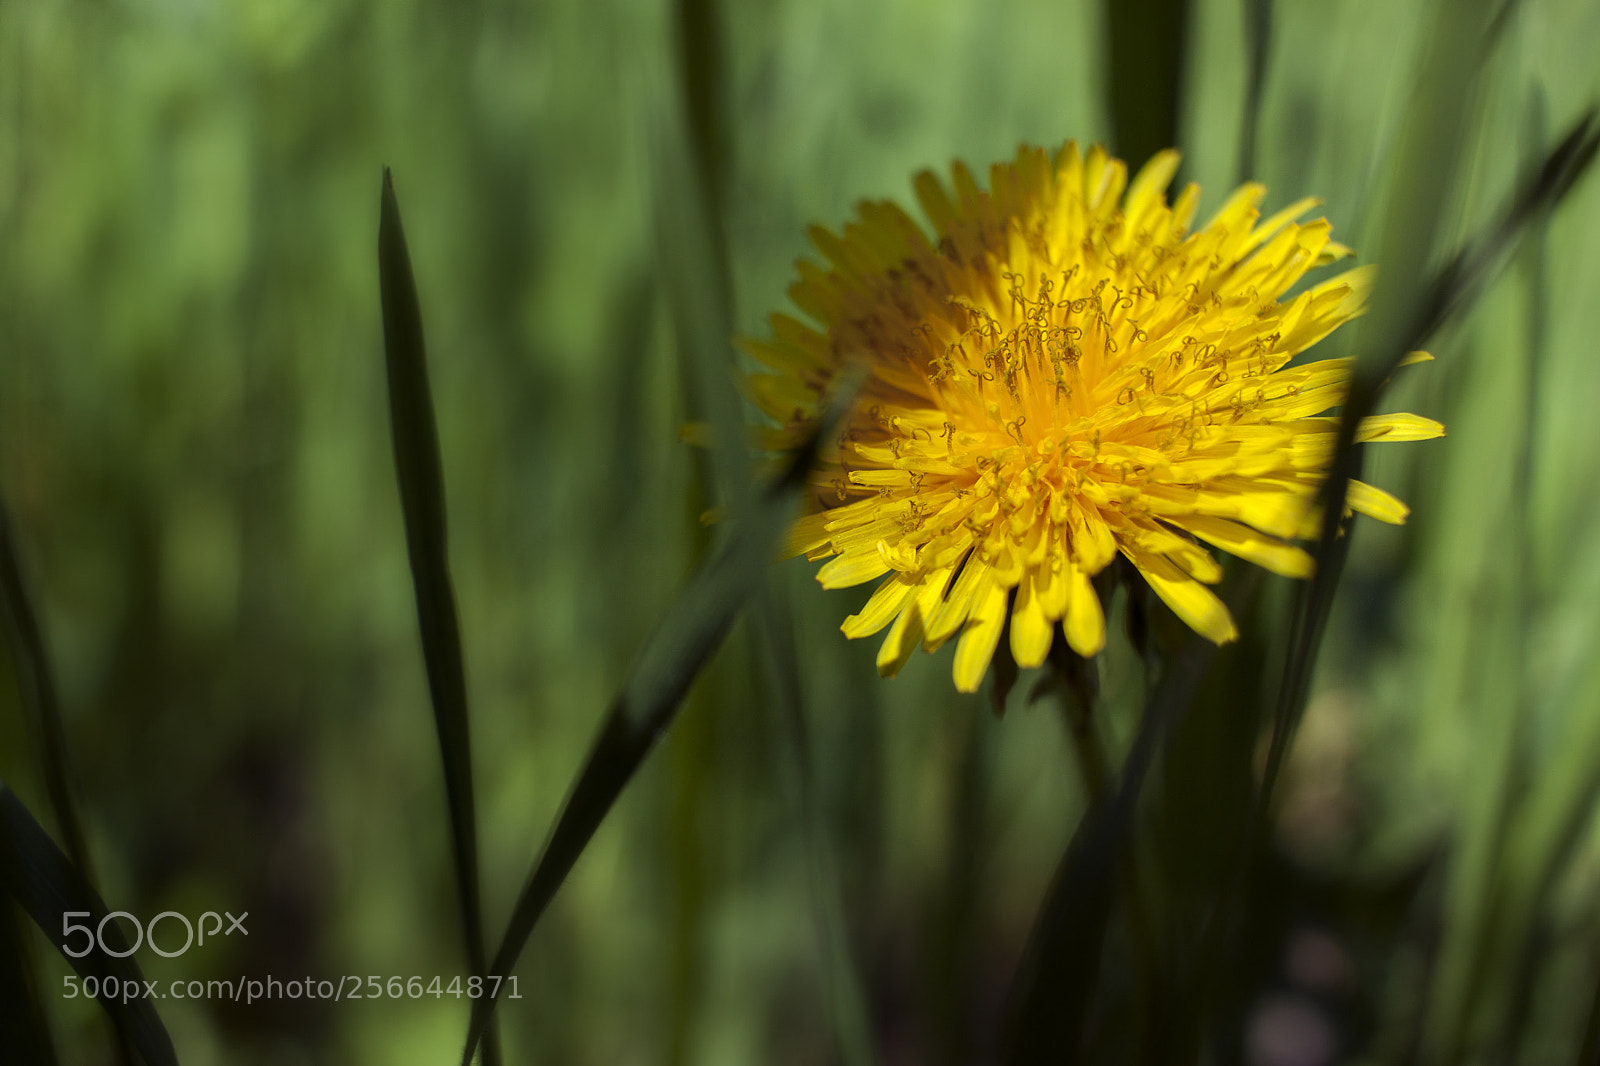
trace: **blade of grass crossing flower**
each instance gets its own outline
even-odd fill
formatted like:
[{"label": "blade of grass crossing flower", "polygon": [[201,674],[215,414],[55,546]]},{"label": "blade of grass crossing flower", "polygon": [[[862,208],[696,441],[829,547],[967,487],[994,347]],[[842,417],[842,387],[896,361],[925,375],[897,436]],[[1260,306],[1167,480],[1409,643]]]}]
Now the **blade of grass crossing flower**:
[{"label": "blade of grass crossing flower", "polygon": [[[723,52],[718,7],[714,0],[678,0],[675,9],[684,136],[676,141],[664,137],[656,140],[656,219],[660,248],[672,258],[663,265],[696,417],[711,424],[713,457],[704,491],[707,500],[730,500],[737,515],[748,505],[750,480],[739,397],[733,387],[729,277],[722,223],[722,176],[728,149],[723,107]],[[858,1064],[872,1060],[865,1011],[839,911],[832,856],[815,799],[793,639],[777,587],[767,580],[757,597],[756,634],[765,667],[771,706],[777,713],[780,734],[787,738],[781,759],[806,839],[815,920],[823,952],[827,995],[845,1063]]]},{"label": "blade of grass crossing flower", "polygon": [[[1594,114],[1591,110],[1545,158],[1499,218],[1419,285],[1397,285],[1385,298],[1386,332],[1370,332],[1377,339],[1359,366],[1342,414],[1334,453],[1321,501],[1325,517],[1316,552],[1316,574],[1299,599],[1290,631],[1289,653],[1281,683],[1273,733],[1256,810],[1260,826],[1290,738],[1304,708],[1319,644],[1348,548],[1348,538],[1340,534],[1346,487],[1360,473],[1360,451],[1355,446],[1356,427],[1374,411],[1389,378],[1400,362],[1461,310],[1499,264],[1507,248],[1539,210],[1554,210],[1593,160],[1600,143]],[[1437,967],[1444,983],[1436,986],[1424,1054],[1430,1060],[1445,1061],[1456,1024],[1442,1019],[1463,1017],[1460,1007],[1474,985],[1469,975],[1472,965]],[[1409,194],[1396,194],[1399,201],[1425,199],[1422,187],[1440,188],[1434,160],[1414,161]],[[1416,259],[1415,243],[1433,239],[1438,219],[1417,224],[1410,237],[1414,249],[1402,259]],[[1467,895],[1479,899],[1481,890],[1474,886]],[[1437,92],[1418,95],[1426,100],[1437,97]],[[1404,307],[1394,305],[1402,298],[1412,301]]]},{"label": "blade of grass crossing flower", "polygon": [[500,981],[514,966],[541,916],[613,805],[677,713],[684,696],[754,591],[791,521],[796,497],[823,441],[832,440],[860,382],[859,373],[840,383],[825,417],[805,445],[791,453],[787,467],[749,511],[736,522],[725,546],[699,568],[647,642],[605,719],[541,853],[515,905],[488,971],[490,993],[475,1002],[462,1062],[469,1063],[497,1001]]},{"label": "blade of grass crossing flower", "polygon": [[[442,760],[451,828],[453,860],[467,957],[474,974],[486,971],[486,956],[480,897],[473,779],[465,673],[457,613],[449,569],[442,467],[427,369],[422,319],[412,268],[390,172],[384,169],[379,232],[379,273],[393,448],[426,670]],[[498,1042],[492,1032],[485,1042],[485,1066],[498,1062]]]},{"label": "blade of grass crossing flower", "polygon": [[1404,328],[1391,336],[1382,336],[1359,364],[1341,416],[1335,446],[1321,498],[1325,519],[1314,554],[1317,564],[1312,581],[1301,591],[1289,635],[1289,652],[1280,688],[1272,739],[1263,773],[1263,786],[1258,808],[1267,806],[1292,731],[1307,696],[1318,642],[1340,573],[1343,541],[1341,520],[1349,482],[1360,475],[1360,453],[1354,444],[1360,421],[1373,413],[1389,379],[1403,360],[1464,308],[1469,296],[1479,290],[1528,220],[1545,206],[1552,210],[1565,198],[1600,150],[1600,125],[1592,108],[1547,156],[1498,219],[1431,275],[1402,322]]},{"label": "blade of grass crossing flower", "polygon": [[1289,653],[1280,689],[1273,736],[1263,774],[1260,808],[1267,806],[1293,728],[1307,696],[1316,650],[1347,547],[1340,520],[1349,482],[1359,476],[1361,461],[1355,440],[1360,421],[1373,413],[1391,375],[1404,359],[1464,308],[1468,297],[1479,290],[1523,226],[1541,210],[1555,210],[1600,153],[1600,113],[1593,108],[1578,119],[1571,131],[1545,158],[1499,218],[1430,276],[1399,335],[1381,340],[1374,357],[1360,362],[1341,416],[1337,439],[1321,501],[1325,518],[1314,557],[1318,561],[1313,578],[1300,595],[1289,638]]},{"label": "blade of grass crossing flower", "polygon": [[[1411,307],[1390,313],[1401,325],[1395,333],[1379,336],[1368,358],[1361,360],[1341,417],[1336,445],[1321,500],[1325,519],[1314,555],[1317,566],[1311,582],[1299,594],[1288,637],[1288,649],[1275,709],[1273,732],[1252,817],[1257,853],[1264,842],[1265,815],[1288,745],[1305,705],[1317,652],[1349,545],[1340,519],[1349,482],[1361,473],[1361,452],[1355,445],[1357,426],[1374,412],[1388,381],[1408,353],[1424,345],[1430,336],[1463,310],[1499,264],[1508,246],[1540,211],[1554,211],[1591,164],[1600,148],[1600,124],[1591,108],[1535,168],[1503,212],[1414,290]],[[1220,909],[1212,939],[1214,948],[1228,934],[1239,884],[1235,880]]]},{"label": "blade of grass crossing flower", "polygon": [[[110,989],[97,997],[123,1041],[149,1066],[177,1066],[177,1057],[118,921],[106,921],[109,909],[10,788],[0,781],[0,887],[6,896],[15,900],[82,978],[95,977],[100,989]],[[63,934],[68,916],[87,915],[73,924],[97,931],[110,951],[91,950],[79,958],[69,953],[68,947],[78,943]]]},{"label": "blade of grass crossing flower", "polygon": [[0,498],[0,608],[3,612],[11,657],[19,679],[23,706],[27,709],[30,729],[37,742],[44,783],[52,814],[66,844],[66,851],[87,882],[93,883],[92,868],[79,818],[70,789],[59,703],[53,671],[38,618],[24,576],[10,514],[4,500]]},{"label": "blade of grass crossing flower", "polygon": [[1290,738],[1306,702],[1321,637],[1348,545],[1342,518],[1349,481],[1360,475],[1360,452],[1354,448],[1354,428],[1376,403],[1377,392],[1404,354],[1421,344],[1412,340],[1395,356],[1401,337],[1411,337],[1412,308],[1419,306],[1427,265],[1434,253],[1464,140],[1466,119],[1461,101],[1471,99],[1484,47],[1488,5],[1482,0],[1461,4],[1460,17],[1452,17],[1455,6],[1436,1],[1429,40],[1404,120],[1400,151],[1388,191],[1377,245],[1384,281],[1375,295],[1374,311],[1361,328],[1369,356],[1358,362],[1323,492],[1324,522],[1314,555],[1317,565],[1312,579],[1297,598],[1259,806],[1265,809]]}]

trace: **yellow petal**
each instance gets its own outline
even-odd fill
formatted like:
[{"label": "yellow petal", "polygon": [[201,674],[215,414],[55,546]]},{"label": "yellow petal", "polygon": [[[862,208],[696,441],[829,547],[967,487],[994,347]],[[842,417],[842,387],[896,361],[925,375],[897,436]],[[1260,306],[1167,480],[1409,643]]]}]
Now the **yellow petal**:
[{"label": "yellow petal", "polygon": [[1346,504],[1348,508],[1389,524],[1403,524],[1409,513],[1409,508],[1392,494],[1363,482],[1352,479],[1348,485]]},{"label": "yellow petal", "polygon": [[1067,568],[1071,565],[1060,546],[1053,548],[1046,560],[1035,572],[1035,593],[1047,620],[1053,624],[1066,613],[1070,592],[1067,576]]},{"label": "yellow petal", "polygon": [[817,578],[825,589],[836,589],[850,587],[861,584],[881,576],[891,569],[874,546],[834,557],[819,570]]},{"label": "yellow petal", "polygon": [[1090,574],[1097,573],[1113,560],[1116,550],[1116,543],[1112,532],[1097,508],[1083,508],[1074,499],[1070,513],[1075,563]]},{"label": "yellow petal", "polygon": [[984,590],[992,580],[991,566],[974,555],[968,558],[947,598],[931,615],[925,638],[925,649],[932,651],[959,631],[973,610],[976,594]]},{"label": "yellow petal", "polygon": [[891,622],[901,610],[906,600],[920,586],[904,574],[895,574],[878,587],[859,613],[848,617],[840,628],[847,638],[855,639],[876,633]]},{"label": "yellow petal", "polygon": [[1124,211],[1132,227],[1139,226],[1148,210],[1157,205],[1176,172],[1180,162],[1180,155],[1176,150],[1168,149],[1156,153],[1140,170],[1129,187],[1125,201]]},{"label": "yellow petal", "polygon": [[1097,654],[1105,646],[1105,623],[1102,608],[1087,574],[1068,562],[1066,571],[1062,576],[1068,589],[1068,600],[1064,622],[1064,628],[1069,646],[1080,656],[1087,658]]},{"label": "yellow petal", "polygon": [[1272,237],[1287,224],[1296,220],[1314,207],[1321,205],[1322,201],[1315,197],[1307,197],[1293,203],[1259,223],[1244,244],[1244,251],[1255,247]]},{"label": "yellow petal", "polygon": [[1325,246],[1313,264],[1314,267],[1322,267],[1354,255],[1354,250],[1339,242],[1330,240]]},{"label": "yellow petal", "polygon": [[1035,571],[1028,574],[1018,586],[1016,600],[1013,610],[1010,632],[1010,645],[1013,657],[1020,668],[1033,668],[1041,666],[1048,654],[1053,634],[1053,625],[1048,618],[1038,591],[1040,573]]},{"label": "yellow petal", "polygon": [[1191,578],[1178,567],[1163,557],[1124,547],[1124,553],[1138,568],[1152,588],[1180,619],[1201,635],[1218,644],[1230,642],[1237,639],[1238,634],[1227,608],[1218,597],[1202,584]]},{"label": "yellow petal", "polygon": [[1357,431],[1357,440],[1363,442],[1368,441],[1403,442],[1437,438],[1445,435],[1445,428],[1442,423],[1412,413],[1396,413],[1368,417],[1362,420]]},{"label": "yellow petal", "polygon": [[830,515],[826,510],[803,516],[793,524],[783,544],[782,553],[785,558],[806,554],[829,543],[830,538],[826,528]]},{"label": "yellow petal", "polygon": [[994,653],[1005,618],[1006,590],[990,579],[976,598],[971,615],[958,645],[953,670],[955,685],[958,691],[969,693],[977,691]]},{"label": "yellow petal", "polygon": [[1201,539],[1277,574],[1298,578],[1310,577],[1314,568],[1312,557],[1302,549],[1256,531],[1247,526],[1221,518],[1203,515],[1193,515],[1182,519],[1180,524]]},{"label": "yellow petal", "polygon": [[919,603],[914,601],[903,609],[880,648],[876,660],[876,664],[880,677],[894,677],[909,659],[922,639],[924,630],[923,623],[924,616]]}]

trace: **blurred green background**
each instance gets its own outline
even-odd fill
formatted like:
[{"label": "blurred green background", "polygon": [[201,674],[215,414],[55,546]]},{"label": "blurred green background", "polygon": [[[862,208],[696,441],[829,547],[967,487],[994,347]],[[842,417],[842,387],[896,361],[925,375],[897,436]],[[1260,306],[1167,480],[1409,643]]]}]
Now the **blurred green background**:
[{"label": "blurred green background", "polygon": [[[150,978],[463,974],[443,793],[390,452],[375,256],[381,166],[393,166],[424,310],[452,527],[451,552],[469,668],[487,924],[497,934],[623,673],[707,543],[694,451],[678,439],[691,413],[670,283],[697,261],[672,239],[680,214],[660,175],[685,134],[676,8],[664,2],[239,1],[0,4],[0,487],[12,507],[62,686],[69,757],[105,898],[133,914],[249,910],[249,933],[170,960],[139,954]],[[1386,403],[1445,421],[1449,437],[1369,456],[1369,477],[1414,507],[1406,528],[1360,525],[1309,711],[1278,798],[1273,907],[1263,910],[1234,1052],[1242,1062],[1573,1060],[1600,974],[1600,837],[1590,822],[1600,770],[1600,422],[1599,181],[1588,180]],[[510,1062],[711,1064],[988,1061],[1016,956],[1084,801],[1061,721],[1024,676],[1003,719],[950,687],[948,650],[880,683],[871,642],[846,643],[836,626],[866,593],[822,593],[803,560],[778,570],[795,628],[812,757],[804,782],[750,633],[739,627],[534,934],[501,1015]],[[713,159],[736,330],[757,334],[784,297],[807,223],[841,224],[861,197],[908,199],[916,169],[1008,159],[1018,144],[1109,139],[1102,6],[1067,0],[758,0],[713,8],[720,47],[694,55],[719,110]],[[1366,254],[1384,239],[1384,202],[1438,11],[1432,2],[1275,4],[1253,175],[1271,187],[1267,210],[1315,193],[1341,238]],[[1438,198],[1447,249],[1500,206],[1520,168],[1599,94],[1600,7],[1587,0],[1530,0],[1510,7],[1471,91],[1451,102],[1465,140]],[[158,1003],[184,1063],[450,1063],[459,1053],[465,1006],[429,997],[412,1002]],[[1236,183],[1248,76],[1242,3],[1194,0],[1184,42],[1178,137],[1206,215]],[[1216,857],[1158,811],[1150,866],[1159,940],[1173,941],[1195,914],[1184,877]],[[112,1062],[107,1028],[92,1005],[55,998],[66,966],[38,935],[33,950],[64,1063]],[[1228,669],[1248,700],[1276,685],[1286,584],[1274,579]],[[9,663],[0,658],[0,773],[41,818],[48,809]],[[1130,737],[1143,691],[1138,654],[1116,641],[1104,660],[1105,729],[1114,750]],[[1323,1058],[1273,1058],[1273,1033],[1330,1033]],[[1201,702],[1175,747],[1202,762],[1214,698]],[[804,831],[808,789],[824,832]]]}]

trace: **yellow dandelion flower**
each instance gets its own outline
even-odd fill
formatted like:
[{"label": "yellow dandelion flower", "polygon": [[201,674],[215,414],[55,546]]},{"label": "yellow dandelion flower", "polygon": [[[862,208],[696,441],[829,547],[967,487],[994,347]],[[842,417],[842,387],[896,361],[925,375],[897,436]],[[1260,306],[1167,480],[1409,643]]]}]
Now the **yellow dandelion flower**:
[{"label": "yellow dandelion flower", "polygon": [[[818,509],[797,522],[788,548],[825,563],[817,577],[827,589],[885,580],[841,629],[852,639],[890,628],[877,659],[881,675],[895,674],[919,642],[928,652],[959,636],[953,679],[961,691],[977,690],[1010,615],[1009,646],[1020,667],[1042,664],[1059,620],[1071,648],[1087,658],[1105,645],[1105,618],[1090,579],[1122,553],[1181,620],[1218,644],[1238,635],[1227,608],[1208,587],[1222,576],[1208,544],[1285,575],[1306,577],[1313,561],[1294,541],[1317,531],[1316,494],[1331,455],[1337,420],[1323,415],[1347,395],[1349,360],[1326,360],[1285,370],[1286,362],[1362,311],[1373,273],[1360,267],[1279,300],[1308,270],[1347,256],[1326,221],[1298,222],[1318,201],[1304,199],[1259,222],[1263,186],[1246,184],[1202,228],[1189,232],[1199,190],[1190,184],[1170,206],[1164,194],[1179,162],[1176,152],[1158,153],[1129,184],[1125,165],[1095,146],[1083,156],[1071,142],[1053,156],[1031,146],[992,168],[987,191],[957,162],[949,188],[929,172],[915,178],[916,195],[936,231],[933,238],[892,202],[865,202],[841,236],[817,227],[810,234],[829,267],[801,260],[790,297],[818,326],[775,314],[772,341],[743,341],[747,352],[774,371],[747,379],[751,398],[782,426],[766,434],[775,448],[804,434],[833,375],[849,364],[864,363],[869,373],[834,451],[825,456],[813,478]],[[1360,440],[1417,440],[1443,435],[1441,424],[1409,413],[1365,419]],[[1404,521],[1406,506],[1379,488],[1353,481],[1347,506],[1388,523]]]}]

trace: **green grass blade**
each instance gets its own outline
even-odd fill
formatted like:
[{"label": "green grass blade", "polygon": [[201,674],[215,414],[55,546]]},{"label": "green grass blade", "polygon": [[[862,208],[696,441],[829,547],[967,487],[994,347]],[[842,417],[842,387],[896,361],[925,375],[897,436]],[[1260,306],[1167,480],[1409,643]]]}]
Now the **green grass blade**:
[{"label": "green grass blade", "polygon": [[27,709],[30,727],[38,743],[45,787],[52,814],[66,845],[67,853],[88,882],[93,883],[92,868],[80,821],[68,783],[69,779],[58,696],[49,656],[24,576],[8,507],[0,498],[0,612],[4,617],[11,655],[19,679],[23,706]]},{"label": "green grass blade", "polygon": [[671,312],[685,389],[692,417],[710,424],[713,440],[698,458],[701,488],[707,506],[722,507],[737,516],[748,503],[752,485],[742,402],[735,388],[731,288],[722,213],[722,178],[727,150],[722,107],[722,52],[716,6],[711,0],[680,0],[673,6],[678,44],[679,107],[673,111],[652,100],[650,150],[653,180],[651,184],[658,267]]},{"label": "green grass blade", "polygon": [[1578,1054],[1574,1061],[1575,1066],[1600,1066],[1600,981],[1597,981],[1592,997]]},{"label": "green grass blade", "polygon": [[[696,572],[648,641],[606,718],[539,858],[516,903],[489,971],[492,992],[516,963],[540,917],[628,783],[673,720],[689,687],[725,636],[741,608],[758,589],[782,533],[788,526],[795,498],[813,464],[821,441],[833,438],[856,384],[847,383],[814,436],[791,456],[785,471],[738,523],[726,546]],[[474,1001],[472,1018],[462,1062],[469,1062],[490,1018],[496,995]]]},{"label": "green grass blade", "polygon": [[[1196,688],[1217,653],[1217,646],[1193,633],[1169,665],[1145,707],[1139,730],[1110,797],[1092,804],[1072,837],[1033,929],[1012,992],[1006,1062],[1012,1066],[1072,1061],[1080,1046],[1085,1018],[1096,991],[1102,945],[1131,837],[1137,805],[1154,760],[1184,714]],[[1259,584],[1259,571],[1248,570],[1230,597],[1235,607],[1253,597]]]},{"label": "green grass blade", "polygon": [[[142,1058],[146,1066],[176,1066],[178,1060],[170,1039],[150,999],[146,997],[142,973],[130,954],[118,958],[96,949],[79,959],[67,954],[61,940],[66,912],[88,912],[86,923],[92,929],[100,929],[109,909],[9,787],[0,781],[0,888],[19,904],[80,976],[97,978],[100,985],[115,981],[113,988],[130,990],[127,996],[103,994],[98,998],[121,1038]],[[106,922],[101,935],[113,951],[127,951],[118,922]]]},{"label": "green grass blade", "polygon": [[1106,73],[1108,101],[1115,152],[1135,170],[1157,151],[1177,146],[1179,97],[1185,60],[1190,8],[1189,0],[1105,0],[1101,8],[1108,38]]},{"label": "green grass blade", "polygon": [[[468,961],[474,973],[485,973],[486,955],[481,908],[471,745],[463,654],[449,565],[442,465],[427,370],[421,312],[391,174],[384,169],[379,232],[379,272],[393,446],[422,645],[443,767],[451,827],[453,860]],[[498,1042],[491,1036],[485,1043],[485,1064],[498,1062]]]},{"label": "green grass blade", "polygon": [[1261,111],[1267,70],[1271,52],[1274,0],[1245,0],[1245,41],[1248,60],[1246,87],[1244,96],[1236,179],[1242,184],[1255,179]]},{"label": "green grass blade", "polygon": [[1408,312],[1399,315],[1400,329],[1381,339],[1371,358],[1360,362],[1340,419],[1335,449],[1320,500],[1325,520],[1315,552],[1316,572],[1300,597],[1289,640],[1289,653],[1276,708],[1273,736],[1264,771],[1259,807],[1266,808],[1288,744],[1308,694],[1317,652],[1348,547],[1341,517],[1349,482],[1360,475],[1361,455],[1354,438],[1360,421],[1374,412],[1389,379],[1407,353],[1418,348],[1462,311],[1500,264],[1508,248],[1530,220],[1560,204],[1600,151],[1600,119],[1593,109],[1580,118],[1566,137],[1545,157],[1500,216],[1433,274]]},{"label": "green grass blade", "polygon": [[1404,120],[1398,155],[1384,205],[1376,258],[1384,272],[1371,314],[1360,329],[1367,356],[1358,363],[1321,497],[1324,519],[1315,552],[1316,573],[1296,598],[1258,810],[1264,811],[1307,698],[1324,630],[1348,549],[1343,507],[1350,479],[1359,476],[1362,452],[1354,446],[1355,425],[1373,409],[1382,386],[1407,352],[1419,346],[1434,328],[1420,321],[1429,295],[1424,279],[1438,241],[1444,212],[1466,135],[1467,121],[1462,101],[1471,99],[1488,41],[1482,25],[1487,5],[1480,0],[1462,5],[1464,18],[1452,18],[1448,6],[1436,0],[1433,17],[1427,24],[1433,44],[1422,60]]},{"label": "green grass blade", "polygon": [[21,1062],[41,1066],[55,1066],[58,1062],[47,1019],[31,969],[32,959],[19,922],[18,910],[0,898],[0,1033],[5,1033],[8,1052]]}]

